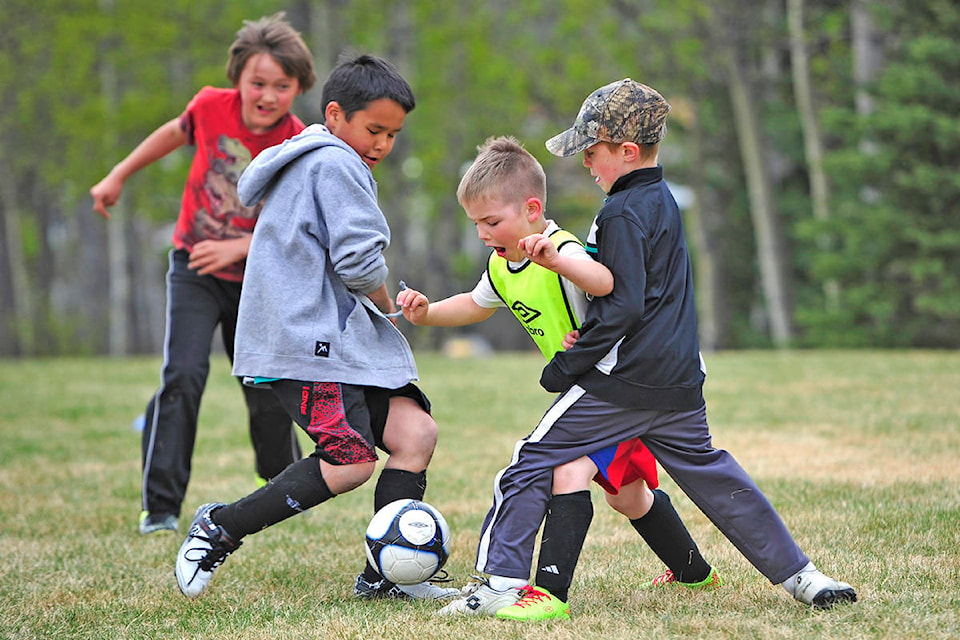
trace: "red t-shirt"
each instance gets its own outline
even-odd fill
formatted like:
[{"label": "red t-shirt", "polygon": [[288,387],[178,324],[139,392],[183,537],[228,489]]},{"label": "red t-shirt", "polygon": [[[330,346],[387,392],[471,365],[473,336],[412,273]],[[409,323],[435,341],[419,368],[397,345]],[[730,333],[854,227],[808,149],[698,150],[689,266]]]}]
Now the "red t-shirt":
[{"label": "red t-shirt", "polygon": [[[268,133],[256,134],[243,125],[239,90],[204,87],[193,98],[180,118],[180,124],[188,137],[188,143],[196,147],[183,195],[181,208],[173,236],[173,246],[190,251],[195,243],[208,239],[230,239],[252,233],[262,205],[244,207],[239,201],[236,185],[240,175],[254,157],[267,148],[278,144],[302,131],[305,125],[292,113],[288,113]],[[242,280],[245,261],[240,261],[212,275],[219,278],[238,282]]]}]

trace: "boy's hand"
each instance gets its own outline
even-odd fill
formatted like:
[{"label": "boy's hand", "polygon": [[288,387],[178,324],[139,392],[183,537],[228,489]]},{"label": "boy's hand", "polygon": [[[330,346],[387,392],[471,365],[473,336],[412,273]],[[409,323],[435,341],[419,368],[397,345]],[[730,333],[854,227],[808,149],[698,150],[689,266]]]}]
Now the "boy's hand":
[{"label": "boy's hand", "polygon": [[191,251],[188,267],[197,271],[198,275],[208,275],[219,271],[247,257],[252,236],[247,235],[239,238],[224,240],[206,240],[196,243]]},{"label": "boy's hand", "polygon": [[580,336],[579,330],[573,330],[565,335],[562,341],[562,346],[564,350],[570,349],[576,342]]},{"label": "boy's hand", "polygon": [[93,199],[93,210],[97,212],[105,218],[110,219],[110,214],[107,208],[115,205],[119,198],[123,187],[123,180],[108,175],[91,188],[89,192]]},{"label": "boy's hand", "polygon": [[418,325],[426,319],[429,306],[429,299],[422,293],[413,289],[407,288],[398,293],[396,300],[397,305],[403,313],[404,317],[414,325]]},{"label": "boy's hand", "polygon": [[518,248],[526,258],[539,265],[551,270],[555,270],[560,257],[559,253],[550,238],[542,234],[533,234],[520,239],[518,243]]}]

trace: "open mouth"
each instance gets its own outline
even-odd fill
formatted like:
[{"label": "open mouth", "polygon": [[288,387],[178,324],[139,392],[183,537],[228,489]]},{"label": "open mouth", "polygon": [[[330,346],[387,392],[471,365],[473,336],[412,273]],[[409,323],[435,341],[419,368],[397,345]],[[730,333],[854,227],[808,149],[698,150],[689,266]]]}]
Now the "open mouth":
[{"label": "open mouth", "polygon": [[503,247],[493,247],[494,250],[499,257],[505,257],[506,255],[506,249]]}]

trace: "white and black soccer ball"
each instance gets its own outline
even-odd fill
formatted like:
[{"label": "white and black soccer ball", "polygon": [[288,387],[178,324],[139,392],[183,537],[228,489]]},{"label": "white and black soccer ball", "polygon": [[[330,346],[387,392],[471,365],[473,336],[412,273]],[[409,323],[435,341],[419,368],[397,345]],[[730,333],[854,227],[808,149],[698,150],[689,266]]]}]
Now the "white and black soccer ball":
[{"label": "white and black soccer ball", "polygon": [[442,514],[434,507],[424,502],[411,499],[403,499],[392,502],[378,511],[371,520],[366,531],[365,547],[367,556],[372,565],[389,581],[401,585],[411,585],[427,581],[444,566],[449,556],[450,530]]}]

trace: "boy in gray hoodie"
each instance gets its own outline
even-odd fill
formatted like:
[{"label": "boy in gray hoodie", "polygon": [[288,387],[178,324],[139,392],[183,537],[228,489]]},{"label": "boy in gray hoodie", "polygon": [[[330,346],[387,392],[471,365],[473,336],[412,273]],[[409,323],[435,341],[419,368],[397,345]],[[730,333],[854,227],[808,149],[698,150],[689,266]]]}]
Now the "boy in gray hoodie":
[{"label": "boy in gray hoodie", "polygon": [[[426,469],[437,442],[437,427],[429,412],[430,402],[413,383],[418,374],[409,345],[392,320],[384,316],[396,308],[386,287],[387,269],[383,253],[390,241],[390,229],[378,205],[372,169],[391,152],[396,136],[416,103],[410,86],[388,61],[366,55],[338,64],[322,88],[325,124],[311,126],[282,144],[263,151],[242,175],[237,188],[242,202],[265,201],[250,247],[238,320],[233,373],[249,384],[269,386],[293,419],[317,445],[312,455],[291,465],[267,485],[231,504],[209,503],[199,507],[177,558],[175,572],[181,592],[196,598],[207,586],[214,570],[241,544],[242,538],[362,485],[374,473],[378,447],[390,454],[375,488],[374,511],[399,498],[422,499],[426,488]],[[437,599],[457,596],[456,589],[444,589],[430,583],[400,586],[386,581],[368,564],[354,585],[356,596]]]}]

